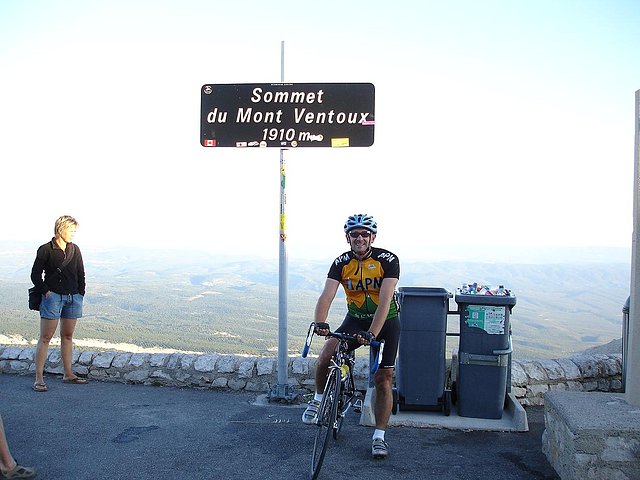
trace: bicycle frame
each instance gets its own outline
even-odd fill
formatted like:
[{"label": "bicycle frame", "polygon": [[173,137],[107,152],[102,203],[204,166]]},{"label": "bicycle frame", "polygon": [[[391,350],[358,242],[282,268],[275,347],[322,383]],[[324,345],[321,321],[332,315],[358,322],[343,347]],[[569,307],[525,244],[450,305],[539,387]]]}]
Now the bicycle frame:
[{"label": "bicycle frame", "polygon": [[335,440],[341,429],[344,417],[352,406],[356,411],[361,408],[362,402],[360,393],[356,391],[353,371],[353,367],[355,363],[355,355],[354,351],[348,351],[348,346],[346,340],[340,340],[336,348],[336,350],[329,366],[329,370],[339,370],[340,386],[338,397],[338,407],[336,419],[333,429],[333,436]]},{"label": "bicycle frame", "polygon": [[[340,432],[344,418],[349,409],[353,406],[356,411],[362,406],[362,402],[360,392],[356,391],[353,370],[355,362],[355,354],[353,350],[349,351],[349,341],[355,341],[357,336],[336,332],[329,332],[328,337],[336,338],[338,342],[331,358],[328,368],[328,373],[323,395],[318,412],[318,417],[315,424],[317,428],[312,456],[311,479],[315,480],[319,474],[326,451],[330,432],[335,440]],[[384,342],[372,342],[371,346],[379,348],[377,356],[370,368],[373,375],[377,369]],[[302,356],[306,357],[314,334],[315,324],[310,325]]]}]

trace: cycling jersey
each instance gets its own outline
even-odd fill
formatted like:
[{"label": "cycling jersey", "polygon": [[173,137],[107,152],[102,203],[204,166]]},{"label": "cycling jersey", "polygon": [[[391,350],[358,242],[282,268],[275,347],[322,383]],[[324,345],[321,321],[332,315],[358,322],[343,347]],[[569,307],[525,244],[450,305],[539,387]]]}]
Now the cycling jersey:
[{"label": "cycling jersey", "polygon": [[[372,247],[368,256],[361,260],[357,259],[352,251],[346,252],[335,259],[328,272],[328,277],[341,283],[346,294],[348,313],[357,318],[372,319],[379,303],[380,288],[384,278],[399,278],[399,261],[396,255],[385,249]],[[387,317],[392,318],[398,316],[398,306],[394,295]]]}]

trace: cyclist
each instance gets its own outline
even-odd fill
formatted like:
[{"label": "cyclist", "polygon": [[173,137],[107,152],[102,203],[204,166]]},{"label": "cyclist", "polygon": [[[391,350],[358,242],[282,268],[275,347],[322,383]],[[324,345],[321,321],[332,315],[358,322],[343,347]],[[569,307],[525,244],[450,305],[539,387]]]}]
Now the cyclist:
[{"label": "cyclist", "polygon": [[[330,307],[341,284],[346,294],[347,306],[347,315],[336,331],[358,335],[358,343],[350,346],[353,350],[376,339],[385,341],[382,361],[374,377],[376,397],[374,410],[376,425],[372,440],[372,457],[377,458],[386,458],[389,448],[385,440],[385,432],[393,405],[393,376],[400,329],[395,291],[399,278],[399,260],[395,254],[385,249],[372,247],[377,233],[377,224],[371,215],[357,214],[348,217],[343,229],[351,249],[335,259],[329,270],[323,291],[316,304],[314,318],[316,335],[327,335],[330,326],[326,323]],[[315,394],[303,414],[302,421],[306,424],[314,424],[328,374],[328,365],[339,340],[329,337],[323,346],[316,365],[315,382]]]}]

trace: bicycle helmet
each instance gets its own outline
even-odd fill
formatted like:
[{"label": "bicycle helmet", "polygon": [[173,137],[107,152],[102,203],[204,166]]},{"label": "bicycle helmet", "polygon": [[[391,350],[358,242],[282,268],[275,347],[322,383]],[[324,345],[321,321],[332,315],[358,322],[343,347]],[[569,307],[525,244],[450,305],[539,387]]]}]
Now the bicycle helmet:
[{"label": "bicycle helmet", "polygon": [[377,224],[373,217],[369,215],[365,214],[355,214],[350,216],[349,216],[344,226],[344,232],[347,233],[352,230],[356,228],[364,228],[370,231],[375,234],[377,233]]}]

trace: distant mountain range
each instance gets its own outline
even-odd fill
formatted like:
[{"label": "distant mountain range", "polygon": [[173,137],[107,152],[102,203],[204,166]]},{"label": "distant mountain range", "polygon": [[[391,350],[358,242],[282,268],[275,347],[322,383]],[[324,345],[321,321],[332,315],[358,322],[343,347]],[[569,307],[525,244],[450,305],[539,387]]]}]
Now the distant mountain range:
[{"label": "distant mountain range", "polygon": [[[268,354],[277,351],[279,322],[278,259],[232,258],[199,252],[106,249],[92,251],[83,249],[88,283],[84,318],[78,323],[76,338],[187,351],[247,354]],[[593,262],[532,264],[520,263],[482,263],[461,261],[429,262],[403,259],[400,286],[424,286],[444,288],[452,292],[464,283],[502,284],[513,291],[518,301],[511,315],[515,358],[558,358],[621,338],[622,307],[629,294],[630,262],[609,262],[599,259]],[[29,275],[36,248],[0,243],[0,285],[2,289],[0,335],[33,341],[38,334],[37,312],[28,311],[26,290],[30,285]],[[287,327],[288,347],[292,354],[299,353],[331,260],[323,261],[288,261]],[[344,296],[340,294],[332,309],[329,321],[336,327],[345,314]],[[459,315],[451,314],[447,331],[458,332]],[[447,352],[457,344],[457,338],[451,335],[447,340]],[[449,307],[454,311],[457,304],[452,300]]]}]

